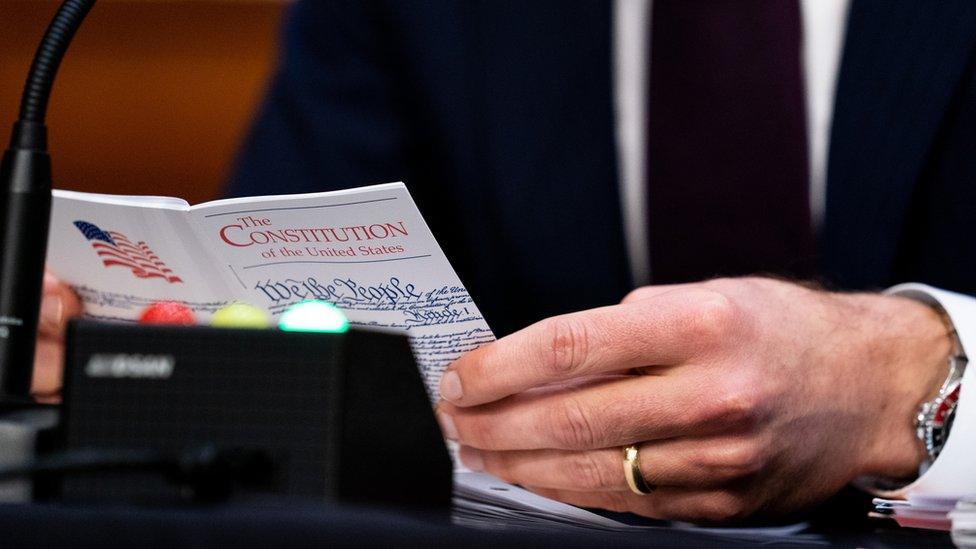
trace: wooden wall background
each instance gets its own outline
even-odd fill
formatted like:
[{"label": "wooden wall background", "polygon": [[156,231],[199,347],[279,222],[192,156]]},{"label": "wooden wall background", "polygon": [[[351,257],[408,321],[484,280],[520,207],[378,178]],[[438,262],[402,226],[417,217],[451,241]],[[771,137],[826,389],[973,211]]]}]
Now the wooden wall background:
[{"label": "wooden wall background", "polygon": [[[284,1],[254,0],[100,0],[79,32],[63,64],[54,90],[48,122],[56,188],[97,192],[180,196],[194,203],[216,197],[231,168],[234,155],[262,95],[275,63],[278,27],[286,7]],[[5,149],[10,127],[16,117],[23,83],[34,50],[59,2],[52,0],[0,0],[0,135]]]}]

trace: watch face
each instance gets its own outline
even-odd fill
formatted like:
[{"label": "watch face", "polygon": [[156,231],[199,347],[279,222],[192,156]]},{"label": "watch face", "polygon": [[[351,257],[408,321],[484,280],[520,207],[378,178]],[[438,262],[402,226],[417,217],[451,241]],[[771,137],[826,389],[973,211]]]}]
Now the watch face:
[{"label": "watch face", "polygon": [[960,391],[960,386],[958,383],[942,400],[938,402],[932,414],[931,420],[927,427],[926,440],[926,445],[929,452],[933,459],[938,456],[946,441],[954,419],[954,414]]}]

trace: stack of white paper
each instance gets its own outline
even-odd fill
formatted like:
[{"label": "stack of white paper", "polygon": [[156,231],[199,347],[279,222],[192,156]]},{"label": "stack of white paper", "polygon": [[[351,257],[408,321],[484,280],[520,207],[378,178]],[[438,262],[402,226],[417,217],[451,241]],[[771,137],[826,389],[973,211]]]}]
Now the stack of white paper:
[{"label": "stack of white paper", "polygon": [[454,504],[454,518],[456,522],[467,525],[493,527],[505,526],[518,527],[541,527],[549,529],[555,526],[596,528],[601,529],[627,529],[632,527],[576,507],[555,501],[503,482],[490,475],[471,472],[456,472],[455,477]]},{"label": "stack of white paper", "polygon": [[799,523],[769,527],[727,528],[702,528],[689,524],[673,522],[660,522],[656,525],[639,525],[627,524],[566,504],[543,497],[516,486],[505,483],[488,474],[460,471],[455,473],[453,521],[458,524],[472,527],[496,529],[524,529],[549,531],[556,529],[595,530],[638,533],[667,528],[676,528],[751,542],[818,542],[823,540],[818,536],[804,532],[809,526],[805,523]]},{"label": "stack of white paper", "polygon": [[931,529],[949,531],[953,524],[948,513],[956,508],[958,498],[952,496],[926,495],[912,494],[906,500],[877,498],[873,500],[875,507],[875,512],[873,516],[893,519],[901,526],[905,527]]},{"label": "stack of white paper", "polygon": [[952,523],[952,537],[953,541],[957,546],[965,548],[976,548],[976,496],[972,496],[960,500],[953,511],[949,513],[949,517]]}]

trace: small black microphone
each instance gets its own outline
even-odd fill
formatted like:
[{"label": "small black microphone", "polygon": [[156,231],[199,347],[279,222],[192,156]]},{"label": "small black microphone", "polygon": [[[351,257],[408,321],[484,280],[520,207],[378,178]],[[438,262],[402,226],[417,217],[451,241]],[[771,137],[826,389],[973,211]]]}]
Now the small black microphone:
[{"label": "small black microphone", "polygon": [[14,125],[11,140],[0,165],[0,192],[2,196],[0,207],[0,344],[0,404],[13,404],[30,401],[30,390],[51,208],[51,164],[47,149],[47,130],[44,123],[48,102],[56,74],[66,50],[79,26],[96,0],[64,0],[36,52],[23,93],[19,119]]}]

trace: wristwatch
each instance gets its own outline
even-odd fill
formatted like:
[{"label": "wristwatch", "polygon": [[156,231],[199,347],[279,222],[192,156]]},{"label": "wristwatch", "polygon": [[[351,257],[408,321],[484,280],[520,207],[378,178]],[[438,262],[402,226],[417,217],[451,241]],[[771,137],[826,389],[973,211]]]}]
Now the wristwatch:
[{"label": "wristwatch", "polygon": [[961,387],[962,376],[967,363],[967,359],[962,351],[960,343],[951,322],[947,317],[943,316],[945,322],[950,329],[950,337],[952,341],[952,348],[948,361],[949,373],[935,398],[922,404],[916,417],[916,433],[927,454],[927,460],[922,466],[923,472],[938,457],[948,437],[953,421]]}]

